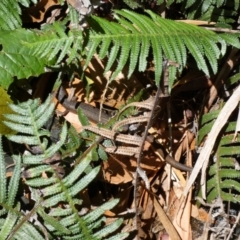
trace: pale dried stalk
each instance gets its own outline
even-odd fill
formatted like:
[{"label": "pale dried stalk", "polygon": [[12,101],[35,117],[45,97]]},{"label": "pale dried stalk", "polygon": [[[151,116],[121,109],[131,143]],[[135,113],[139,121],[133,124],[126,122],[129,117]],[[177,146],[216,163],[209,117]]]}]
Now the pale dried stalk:
[{"label": "pale dried stalk", "polygon": [[[184,196],[187,196],[189,190],[195,181],[199,172],[202,168],[201,185],[203,185],[205,181],[206,172],[206,169],[208,165],[210,155],[214,145],[219,133],[222,129],[223,127],[226,123],[229,117],[234,110],[238,104],[240,100],[240,86],[238,86],[238,87],[232,95],[228,100],[218,116],[211,130],[203,147],[191,174],[183,193]],[[202,189],[203,197],[205,200],[206,196],[205,189]]]}]

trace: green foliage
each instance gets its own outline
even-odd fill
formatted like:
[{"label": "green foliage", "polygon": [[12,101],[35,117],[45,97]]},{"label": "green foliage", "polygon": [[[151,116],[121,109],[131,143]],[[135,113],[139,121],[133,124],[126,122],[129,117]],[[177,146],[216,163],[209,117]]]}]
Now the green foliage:
[{"label": "green foliage", "polygon": [[41,59],[31,54],[28,49],[24,47],[20,42],[30,38],[31,32],[26,30],[24,32],[22,28],[21,13],[22,13],[21,6],[28,7],[31,2],[36,4],[39,1],[35,0],[2,0],[0,3],[0,45],[1,49],[0,54],[0,84],[3,88],[7,89],[14,79],[15,76],[19,79],[28,78],[31,76],[37,76],[44,72],[44,67],[49,64],[45,59]]},{"label": "green foliage", "polygon": [[[236,17],[237,13],[239,9],[240,5],[238,0],[229,1],[219,0],[210,0],[212,1],[205,0],[201,1],[183,0],[178,0],[178,2],[182,2],[183,4],[182,8],[188,8],[188,18],[199,18],[203,20],[210,21],[215,21],[221,23],[232,23],[234,22],[233,17]],[[232,10],[227,10],[230,9]]]},{"label": "green foliage", "polygon": [[[213,162],[208,172],[210,178],[207,182],[207,201],[210,203],[218,197],[224,201],[230,201],[235,203],[240,201],[239,193],[240,191],[240,185],[239,181],[240,177],[240,170],[238,161],[240,152],[239,147],[240,143],[240,139],[239,135],[233,142],[234,136],[234,132],[236,128],[236,122],[231,122],[227,124],[224,130],[219,137],[218,141],[215,145],[215,153],[213,157]],[[201,127],[199,130],[199,139],[202,140],[205,135],[210,131],[214,121],[217,117],[219,111],[215,111],[204,115],[201,122]]]},{"label": "green foliage", "polygon": [[[240,4],[238,0],[229,1],[221,0],[203,0],[199,1],[189,0],[157,0],[158,5],[162,4],[166,4],[166,9],[173,8],[177,7],[180,12],[188,19],[196,19],[203,20],[209,22],[213,21],[216,22],[216,26],[226,28],[232,28],[232,24],[234,24],[238,20]],[[141,0],[141,4],[137,4],[135,7],[135,1],[131,0],[125,0],[129,7],[133,8],[140,7],[144,6],[143,2],[147,3],[147,0]]]},{"label": "green foliage", "polygon": [[51,97],[48,97],[45,104],[40,105],[39,99],[31,100],[22,103],[18,105],[11,104],[10,107],[14,112],[14,114],[6,114],[5,117],[10,121],[4,122],[7,126],[21,134],[22,135],[17,135],[9,136],[9,139],[15,142],[21,143],[25,143],[31,145],[37,145],[41,146],[41,150],[46,150],[46,145],[41,143],[41,137],[45,135],[50,135],[46,131],[41,129],[51,115],[54,109],[54,105],[51,101]]},{"label": "green foliage", "polygon": [[141,7],[141,3],[140,5],[137,1],[129,0],[124,0],[124,3],[128,5],[131,9],[135,9]]},{"label": "green foliage", "polygon": [[0,3],[0,30],[13,30],[21,27],[22,25],[21,19],[20,17],[21,13],[21,9],[19,4],[24,5],[22,6],[28,7],[30,3],[30,2],[37,3],[37,0],[17,0],[19,1],[13,0],[1,0]]},{"label": "green foliage", "polygon": [[[114,80],[119,73],[127,66],[129,67],[128,78],[136,68],[140,71],[145,71],[149,62],[148,57],[152,55],[155,67],[155,80],[158,85],[162,75],[163,60],[167,59],[180,64],[179,72],[185,68],[189,54],[196,61],[198,68],[208,75],[218,72],[218,59],[226,53],[227,44],[239,48],[239,34],[217,34],[199,27],[165,19],[150,11],[140,14],[125,10],[116,10],[112,13],[115,18],[111,21],[95,16],[91,16],[87,19],[89,28],[82,30],[75,27],[71,29],[66,27],[68,21],[77,25],[79,21],[79,14],[70,6],[70,13],[64,20],[47,25],[40,30],[30,30],[22,28],[21,15],[21,6],[27,7],[32,2],[36,4],[37,0],[1,0],[0,5],[0,85],[7,90],[14,79],[18,80],[40,75],[48,69],[56,69],[63,72],[62,66],[82,61],[85,69],[96,53],[102,59],[106,60],[105,74],[117,64],[109,80]],[[54,106],[50,96],[42,105],[37,99],[15,105],[11,103],[9,112],[2,111],[8,101],[7,97],[1,97],[1,115],[7,113],[4,117],[4,124],[14,131],[7,135],[9,140],[21,144],[26,144],[33,149],[37,148],[39,152],[27,151],[21,155],[12,155],[15,162],[14,171],[8,182],[6,178],[6,168],[0,136],[0,239],[35,239],[104,239],[116,230],[122,224],[122,218],[107,226],[103,225],[106,220],[103,216],[104,211],[112,208],[117,204],[118,200],[109,201],[84,215],[79,212],[82,202],[78,194],[91,183],[99,172],[100,167],[92,167],[91,161],[100,159],[107,160],[107,155],[103,148],[97,145],[97,135],[89,132],[81,133],[82,137],[89,137],[84,143],[84,148],[89,147],[85,153],[79,150],[83,142],[75,132],[64,124],[61,131],[59,141],[53,144],[50,140],[50,132],[43,127],[53,112]],[[216,148],[216,161],[211,167],[209,173],[211,179],[207,182],[208,196],[208,202],[219,196],[224,200],[239,201],[239,197],[225,190],[231,188],[238,193],[240,188],[238,179],[240,175],[232,156],[238,157],[240,151],[232,145],[233,127],[230,123]],[[181,0],[175,1],[167,1],[167,7],[174,3],[181,4],[182,9],[187,8],[182,14],[192,18],[198,17],[207,21],[214,20],[215,15],[218,22],[231,23],[239,8],[239,2],[235,0],[231,2],[220,0],[205,1]],[[23,208],[16,196],[23,184],[31,193],[31,200],[36,203],[29,214]],[[217,116],[218,112],[205,115],[199,137],[203,137],[209,132],[213,119]],[[169,70],[170,90],[176,75],[176,68],[170,65]],[[80,111],[79,117],[84,126],[89,122]],[[129,234],[119,233],[113,239],[124,239]],[[233,11],[222,10],[225,6],[232,7]],[[129,0],[126,0],[133,8],[138,6]],[[237,74],[234,79],[230,79],[231,84],[239,78]],[[71,155],[71,161],[66,164],[66,159]],[[35,222],[28,220],[34,215]],[[43,225],[46,231],[42,231],[39,226]],[[165,2],[158,0],[158,4]],[[64,172],[68,165],[68,172]]]},{"label": "green foliage", "polygon": [[0,43],[2,46],[0,53],[0,85],[5,88],[8,88],[13,81],[14,77],[16,77],[19,79],[27,78],[31,76],[37,76],[44,72],[44,67],[50,63],[46,59],[35,56],[31,53],[30,49],[26,48],[21,42],[23,41],[27,41],[33,37],[34,33],[30,31],[22,29],[18,29],[16,30],[10,30],[6,31],[4,30],[0,30]]},{"label": "green foliage", "polygon": [[[80,32],[75,29],[66,34],[61,27],[56,23],[47,31],[40,34],[34,33],[25,43],[32,51],[32,55],[37,56],[41,58],[45,57],[51,60],[59,53],[58,58],[56,63],[60,63],[67,53],[68,57],[67,63],[70,63],[74,57],[80,58],[76,51],[86,56],[85,68],[93,56],[97,52],[100,58],[108,57],[108,61],[105,69],[105,73],[110,70],[114,63],[118,58],[118,65],[111,77],[113,80],[117,75],[125,66],[129,62],[129,72],[128,77],[130,77],[138,64],[138,71],[144,71],[147,66],[147,59],[150,49],[152,49],[155,66],[155,79],[158,84],[162,73],[162,64],[164,57],[178,63],[183,67],[185,66],[187,57],[187,50],[191,53],[195,59],[199,68],[209,75],[210,73],[208,65],[210,65],[215,74],[217,70],[217,60],[221,54],[225,53],[227,38],[223,35],[218,35],[213,32],[191,25],[176,22],[162,18],[148,10],[149,17],[125,10],[122,11],[115,11],[115,17],[117,22],[110,22],[104,19],[93,16],[88,19],[91,28],[84,33]],[[176,75],[176,68],[170,66],[170,87]],[[237,37],[231,36],[231,41],[233,38],[238,41],[233,43],[239,46],[239,41]],[[218,43],[221,43],[222,48],[219,48]],[[84,39],[84,45],[81,44]]]},{"label": "green foliage", "polygon": [[[198,1],[190,0],[176,0],[178,1],[173,1],[179,3],[183,3],[185,8],[194,7],[196,8],[194,9],[201,9],[201,12],[204,13],[210,10],[210,9],[213,5],[215,8],[219,8],[225,6],[230,7],[234,10],[236,11],[238,10],[240,6],[239,1],[235,0],[231,1],[219,0],[213,0],[209,1],[205,0]],[[168,1],[171,2],[166,5],[169,5],[173,3],[174,2],[172,1]],[[164,2],[164,0],[160,0],[157,2]]]},{"label": "green foliage", "polygon": [[[111,209],[118,203],[117,199],[105,203],[84,215],[79,214],[79,208],[82,203],[78,195],[95,178],[99,171],[100,167],[91,168],[90,164],[93,158],[93,152],[91,150],[75,159],[76,163],[68,174],[61,176],[59,172],[60,167],[55,167],[54,162],[61,161],[59,153],[67,138],[67,127],[64,123],[60,135],[60,140],[53,145],[49,140],[50,133],[42,127],[50,117],[54,109],[54,105],[50,96],[41,106],[38,100],[30,100],[17,105],[11,104],[10,107],[14,113],[6,115],[6,125],[18,132],[18,135],[9,135],[7,139],[19,143],[24,143],[39,149],[37,154],[32,152],[25,153],[22,155],[12,155],[15,162],[14,171],[8,185],[6,179],[6,169],[2,146],[0,137],[0,201],[2,208],[0,211],[0,229],[1,239],[7,239],[14,236],[14,239],[20,239],[25,234],[29,234],[27,239],[44,239],[43,234],[34,223],[29,222],[29,216],[24,213],[20,213],[21,208],[16,195],[23,177],[25,178],[24,184],[30,188],[31,192],[32,198],[36,203],[34,208],[32,209],[31,214],[36,213],[35,219],[43,224],[48,236],[54,239],[61,237],[61,239],[103,239],[116,230],[122,223],[122,219],[104,227],[101,225],[107,220],[102,216],[105,211]],[[75,136],[70,134],[71,141],[78,146],[79,142],[75,140]],[[129,234],[121,233],[115,239],[123,239]],[[21,168],[24,166],[23,174],[21,174]],[[60,203],[66,207],[60,208]],[[41,193],[37,190],[41,189]],[[44,177],[43,172],[47,177]]]},{"label": "green foliage", "polygon": [[[157,0],[156,5],[165,4],[167,8],[176,7],[176,4],[178,4],[177,7],[180,11],[182,13],[189,19],[199,19],[207,21],[213,21],[217,22],[217,26],[222,27],[230,27],[229,23],[230,24],[235,22],[237,18],[238,13],[240,6],[239,0],[228,1],[222,0],[202,0],[198,1],[192,0]],[[138,8],[143,8],[150,1],[142,0],[137,2],[133,0],[123,0],[129,7],[133,9]]]},{"label": "green foliage", "polygon": [[[23,215],[20,212],[20,202],[17,202],[16,197],[17,193],[19,189],[19,185],[21,181],[21,156],[14,156],[15,165],[10,182],[7,181],[6,176],[6,172],[5,159],[3,154],[2,143],[2,136],[0,136],[0,204],[1,208],[0,213],[0,233],[1,239],[6,239],[11,233],[13,228],[17,224],[23,219]],[[23,235],[30,236],[26,239],[43,239],[36,229],[32,227],[28,222],[24,222],[20,231],[16,234],[15,239],[21,239]]]},{"label": "green foliage", "polygon": [[235,74],[226,80],[226,84],[225,82],[227,89],[229,87],[240,80],[240,73],[237,73]]},{"label": "green foliage", "polygon": [[[5,63],[1,65],[0,83],[5,89],[9,86],[15,76],[20,79],[38,75],[44,72],[44,67],[58,65],[67,57],[67,63],[70,64],[74,59],[85,60],[85,69],[96,52],[102,58],[108,57],[105,73],[111,69],[117,60],[118,64],[111,77],[112,81],[119,74],[127,64],[129,68],[128,76],[129,78],[137,66],[139,71],[145,71],[147,67],[147,58],[152,50],[155,67],[155,80],[158,84],[161,79],[163,60],[168,59],[180,64],[180,71],[185,67],[187,59],[187,53],[190,52],[197,63],[198,68],[202,70],[209,76],[211,72],[216,73],[218,68],[217,59],[225,53],[227,43],[239,48],[238,35],[217,34],[199,27],[169,20],[164,19],[150,11],[146,11],[147,16],[124,10],[116,10],[114,14],[116,21],[112,22],[98,17],[92,16],[87,20],[91,27],[83,32],[75,28],[66,33],[66,28],[63,23],[56,22],[40,31],[31,31],[23,29],[18,29],[11,31],[0,31],[0,44],[2,44],[2,50],[0,53],[0,62]],[[176,75],[176,67],[170,66],[169,78],[171,87]]]},{"label": "green foliage", "polygon": [[[198,68],[202,70],[208,75],[217,71],[217,59],[225,53],[226,43],[239,47],[239,43],[238,36],[222,34],[220,35],[195,26],[185,24],[176,22],[162,18],[150,11],[146,11],[147,16],[125,10],[115,11],[114,14],[116,21],[112,22],[92,15],[88,20],[90,28],[83,32],[75,28],[66,33],[65,21],[48,25],[42,31],[31,31],[21,28],[21,24],[19,16],[22,13],[17,2],[13,0],[9,1],[3,0],[0,4],[2,4],[2,15],[4,19],[0,20],[0,43],[2,47],[0,54],[0,83],[4,88],[8,88],[15,76],[19,79],[28,78],[31,76],[37,76],[45,71],[45,67],[60,64],[67,55],[67,63],[69,64],[76,58],[81,60],[85,59],[85,68],[95,53],[98,53],[100,58],[108,57],[108,61],[105,69],[105,73],[112,68],[113,64],[118,61],[117,67],[111,76],[111,80],[115,79],[118,73],[128,64],[129,70],[128,76],[129,78],[137,66],[139,71],[146,71],[148,54],[152,50],[155,67],[155,79],[158,84],[162,71],[162,63],[165,58],[180,64],[180,72],[185,66],[188,52],[190,52],[197,63]],[[176,67],[170,66],[170,89],[175,78],[176,72]],[[220,1],[215,2],[211,0],[211,4],[219,6],[225,4]],[[194,1],[184,1],[187,8],[192,5]],[[18,2],[25,6],[29,5],[30,1],[22,1]],[[208,13],[208,7],[206,1],[202,1],[202,3]],[[236,4],[233,6],[237,9],[239,6]],[[6,15],[12,18],[11,20],[7,19]],[[71,13],[75,11],[71,8]],[[3,13],[8,10],[8,14]],[[222,45],[220,49],[219,43]]]},{"label": "green foliage", "polygon": [[[8,185],[6,179],[6,171],[5,160],[3,155],[2,142],[2,136],[0,136],[0,176],[1,180],[0,185],[0,203],[2,204],[6,204],[11,208],[15,206],[14,202],[17,192],[19,184],[19,180],[21,171],[21,159],[20,157],[16,157],[14,158],[15,162],[15,166],[13,174],[13,176],[10,181]],[[7,209],[3,209],[0,211],[0,215],[1,215],[6,212]]]},{"label": "green foliage", "polygon": [[20,15],[21,11],[20,7],[17,2],[18,1],[12,0],[2,0],[0,3],[0,29],[5,30],[12,30],[21,27],[21,20]]}]

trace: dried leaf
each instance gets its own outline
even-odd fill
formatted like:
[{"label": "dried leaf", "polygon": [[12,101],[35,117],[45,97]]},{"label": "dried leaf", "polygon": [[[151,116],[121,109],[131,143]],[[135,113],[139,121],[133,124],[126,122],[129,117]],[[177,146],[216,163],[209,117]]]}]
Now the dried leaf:
[{"label": "dried leaf", "polygon": [[13,112],[8,105],[8,104],[12,103],[12,101],[6,91],[1,87],[0,88],[0,134],[4,135],[13,134],[16,132],[12,130],[5,125],[4,122],[5,119],[4,114],[8,114],[13,113]]}]

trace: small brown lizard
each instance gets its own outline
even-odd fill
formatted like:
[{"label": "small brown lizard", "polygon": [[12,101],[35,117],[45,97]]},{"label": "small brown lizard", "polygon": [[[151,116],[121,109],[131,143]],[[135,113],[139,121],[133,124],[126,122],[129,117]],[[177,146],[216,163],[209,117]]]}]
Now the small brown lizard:
[{"label": "small brown lizard", "polygon": [[[62,87],[61,86],[57,95],[59,102],[65,107],[67,111],[77,114],[77,109],[80,108],[89,119],[90,120],[96,123],[98,123],[99,116],[100,112],[100,110],[88,104],[82,102],[78,102],[74,100],[71,100],[71,101],[67,99],[67,94],[64,88]],[[180,163],[174,159],[174,158],[167,154],[163,153],[162,149],[158,148],[155,148],[155,154],[159,155],[169,164],[173,167],[183,171],[186,171],[191,172],[192,168]],[[119,140],[123,134],[119,134],[115,136],[109,133],[110,130],[98,128],[95,132],[95,133],[103,136],[106,131],[108,134],[107,138],[112,138],[112,140]],[[102,123],[106,123],[112,116],[106,113],[102,113],[101,115],[101,119]],[[137,136],[130,136],[133,138],[129,140],[135,143],[141,138],[138,139]],[[94,127],[88,126],[88,130],[93,131]],[[123,155],[125,151],[121,151]],[[105,132],[102,135],[101,132]],[[133,155],[135,154],[133,150]],[[131,154],[129,153],[129,151],[127,155]]]}]

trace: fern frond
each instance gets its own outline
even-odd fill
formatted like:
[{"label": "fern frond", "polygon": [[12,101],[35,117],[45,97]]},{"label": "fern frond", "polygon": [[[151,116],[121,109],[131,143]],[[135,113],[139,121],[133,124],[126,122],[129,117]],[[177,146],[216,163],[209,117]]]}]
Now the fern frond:
[{"label": "fern frond", "polygon": [[[91,168],[90,165],[97,148],[93,148],[85,155],[80,156],[76,161],[78,163],[69,174],[61,178],[58,175],[54,167],[46,163],[46,159],[50,158],[59,152],[61,147],[64,145],[67,134],[67,130],[66,123],[63,127],[60,135],[60,139],[57,143],[52,145],[47,141],[48,131],[43,131],[42,127],[45,122],[42,117],[43,114],[47,119],[51,114],[52,110],[50,97],[40,106],[38,100],[33,100],[17,105],[11,105],[12,110],[16,113],[6,116],[10,120],[7,124],[11,127],[19,130],[21,134],[25,134],[25,137],[30,139],[26,142],[31,142],[32,138],[36,138],[36,143],[42,148],[42,153],[34,155],[30,152],[21,156],[12,156],[16,162],[15,168],[8,187],[6,182],[0,181],[2,185],[2,198],[6,203],[0,203],[6,210],[3,214],[8,211],[8,215],[6,219],[0,227],[1,232],[4,236],[8,236],[13,233],[15,239],[20,239],[24,234],[28,234],[30,239],[43,239],[41,235],[37,233],[33,236],[27,232],[31,229],[32,232],[37,231],[34,225],[29,223],[27,218],[24,218],[20,212],[13,209],[19,182],[21,169],[21,159],[26,169],[23,174],[25,178],[25,183],[30,187],[32,198],[38,203],[35,208],[36,219],[40,218],[43,219],[44,227],[49,231],[49,235],[54,238],[71,239],[103,239],[117,229],[122,224],[122,219],[110,225],[103,227],[99,230],[106,218],[102,216],[105,211],[114,207],[118,203],[118,199],[106,203],[83,216],[79,216],[79,209],[75,207],[82,204],[82,200],[77,198],[77,194],[85,188],[96,176],[99,173],[100,167]],[[119,234],[117,239],[123,239],[129,235],[127,233]],[[59,204],[64,202],[67,209],[60,209]],[[6,179],[4,170],[0,175],[1,179]],[[47,214],[46,208],[51,207],[51,213]],[[22,225],[15,233],[15,226]],[[8,137],[12,139],[21,141],[13,136]],[[11,225],[8,221],[15,216]],[[0,147],[0,161],[3,152]],[[41,188],[41,197],[37,189]],[[43,178],[43,171],[48,177]],[[3,164],[1,169],[6,169]],[[20,129],[25,126],[25,130]],[[5,162],[2,160],[0,164]],[[5,193],[8,189],[8,194]]]},{"label": "fern frond", "polygon": [[[234,133],[236,126],[236,122],[230,122],[226,126],[222,136],[219,136],[219,142],[216,143],[216,152],[214,157],[215,159],[214,164],[211,165],[208,173],[210,178],[207,182],[207,201],[210,202],[219,197],[224,201],[239,202],[240,198],[235,194],[240,192],[240,185],[239,181],[240,177],[240,172],[238,167],[237,158],[239,154],[240,136],[235,141],[233,145],[232,140],[234,137]],[[219,111],[214,111],[216,112],[209,113],[202,117],[202,121],[205,125],[199,129],[200,141],[207,132],[205,131],[210,131],[211,128],[216,115]],[[228,190],[231,189],[231,192]]]},{"label": "fern frond", "polygon": [[202,141],[204,136],[205,136],[209,133],[211,129],[213,124],[213,119],[214,121],[217,117],[220,111],[221,110],[216,110],[211,112],[210,112],[203,115],[201,121],[201,128],[198,134],[198,140],[201,141]]},{"label": "fern frond", "polygon": [[68,134],[67,141],[61,149],[61,153],[64,160],[65,156],[70,156],[75,154],[78,148],[79,149],[81,145],[81,144],[83,141],[76,132],[74,128],[71,125],[70,128],[68,130]]},{"label": "fern frond", "polygon": [[[92,181],[99,172],[99,167],[92,170],[78,181],[76,181],[89,165],[92,159],[92,152],[86,155],[68,176],[59,181],[59,179],[55,178],[51,178],[56,181],[50,182],[50,186],[44,188],[45,183],[42,183],[39,177],[37,181],[31,180],[27,180],[26,183],[34,187],[38,185],[38,187],[42,185],[42,191],[44,199],[45,199],[42,204],[45,207],[54,207],[57,203],[62,202],[73,202],[73,197],[78,193]],[[85,234],[90,234],[90,229],[95,228],[98,221],[99,221],[99,225],[103,221],[99,219],[104,211],[111,208],[117,204],[117,200],[107,203],[99,207],[82,218],[80,227],[76,222],[79,217],[72,211],[67,211],[57,209],[57,214],[52,214],[52,217],[47,218],[47,215],[41,209],[40,215],[51,225],[47,227],[50,230],[54,229],[56,232],[56,236],[64,234],[65,235],[70,236],[65,239],[70,239],[74,237],[70,237],[73,233],[75,239],[81,236],[85,239],[88,239]],[[89,232],[84,234],[83,233],[79,235],[80,231],[84,227],[88,225]],[[58,226],[54,216],[63,217]],[[109,235],[108,228],[105,230],[103,230],[106,235]],[[65,229],[58,229],[62,223]],[[74,223],[76,224],[76,228],[72,228]],[[40,174],[40,167],[38,171]],[[32,173],[31,176],[35,176]],[[70,230],[70,232],[65,232]],[[34,186],[31,184],[34,183]]]},{"label": "fern frond", "polygon": [[[60,52],[57,63],[62,60],[63,56],[67,55],[72,57],[72,51],[76,52],[77,46],[79,52],[86,54],[85,68],[95,53],[97,52],[101,58],[108,56],[108,61],[105,69],[105,73],[110,70],[116,60],[118,60],[118,65],[110,79],[114,79],[117,75],[124,67],[129,59],[129,76],[133,73],[138,61],[138,71],[145,71],[147,63],[146,59],[149,54],[150,49],[152,49],[155,66],[155,76],[156,82],[160,82],[160,77],[162,73],[162,65],[163,57],[179,63],[182,68],[186,65],[187,50],[193,55],[200,69],[208,75],[210,74],[210,70],[207,65],[207,60],[215,74],[217,70],[217,59],[226,47],[225,39],[229,44],[234,42],[226,37],[222,38],[217,34],[199,27],[170,20],[164,19],[150,11],[146,11],[149,16],[142,15],[126,10],[115,10],[114,15],[117,22],[110,22],[104,19],[92,15],[88,20],[90,27],[84,34],[75,30],[69,31],[68,35],[64,33],[64,29],[59,28],[56,23],[52,26],[51,30],[36,35],[24,42],[31,49],[33,54],[41,58],[45,57],[49,60],[54,58]],[[170,80],[171,85],[174,79],[174,69]],[[218,42],[223,45],[223,50],[218,46]],[[82,50],[84,40],[86,48]],[[75,41],[82,44],[76,46]],[[239,39],[234,45],[239,44]]]}]

